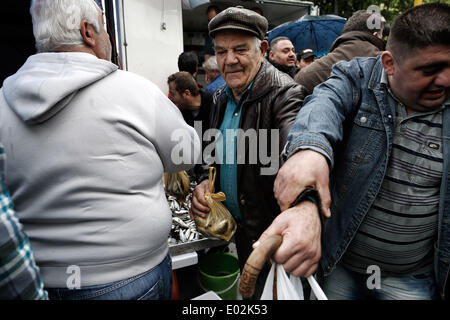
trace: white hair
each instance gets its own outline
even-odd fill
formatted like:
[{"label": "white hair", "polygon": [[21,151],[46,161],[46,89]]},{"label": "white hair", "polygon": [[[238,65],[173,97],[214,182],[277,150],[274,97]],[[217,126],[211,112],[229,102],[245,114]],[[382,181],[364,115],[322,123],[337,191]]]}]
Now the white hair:
[{"label": "white hair", "polygon": [[99,10],[97,4],[92,0],[32,0],[30,11],[32,17],[33,27],[33,31],[36,42],[36,49],[40,52],[52,52],[63,46],[73,46],[84,44],[83,38],[80,32],[80,25],[82,20],[85,20],[92,25],[97,33],[101,32],[99,21]]},{"label": "white hair", "polygon": [[256,37],[255,38],[255,50],[258,51],[259,51],[260,48],[262,43],[262,40]]},{"label": "white hair", "polygon": [[203,63],[203,67],[211,71],[216,71],[220,72],[220,70],[217,61],[216,56],[211,56]]}]

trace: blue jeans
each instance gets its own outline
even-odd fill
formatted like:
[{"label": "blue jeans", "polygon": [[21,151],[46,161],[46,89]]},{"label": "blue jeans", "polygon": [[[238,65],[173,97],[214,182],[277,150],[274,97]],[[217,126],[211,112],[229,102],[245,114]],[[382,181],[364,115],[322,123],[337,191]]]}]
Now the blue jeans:
[{"label": "blue jeans", "polygon": [[369,288],[367,282],[372,273],[364,274],[353,272],[338,264],[335,269],[329,276],[324,279],[323,290],[329,300],[368,300],[372,299],[383,300],[433,300],[438,299],[437,289],[433,272],[428,272],[423,274],[410,276],[380,276],[379,288]]},{"label": "blue jeans", "polygon": [[79,289],[57,288],[45,289],[48,291],[50,299],[59,300],[170,300],[172,292],[172,270],[171,259],[169,255],[158,265],[152,269],[142,274],[137,275],[128,279],[122,280],[107,284],[101,285],[90,286]]}]

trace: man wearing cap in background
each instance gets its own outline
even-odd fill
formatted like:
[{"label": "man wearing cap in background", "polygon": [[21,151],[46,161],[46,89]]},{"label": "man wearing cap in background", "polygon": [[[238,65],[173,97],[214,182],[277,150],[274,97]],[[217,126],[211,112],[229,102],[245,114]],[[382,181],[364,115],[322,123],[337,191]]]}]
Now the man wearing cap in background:
[{"label": "man wearing cap in background", "polygon": [[314,62],[315,54],[313,50],[311,49],[302,49],[297,55],[297,60],[296,64],[299,69],[302,69],[311,64]]},{"label": "man wearing cap in background", "polygon": [[[210,127],[221,130],[223,142],[216,150],[216,157],[222,150],[223,145],[227,150],[223,154],[233,154],[232,158],[214,165],[218,171],[215,187],[215,192],[222,191],[226,194],[225,205],[235,219],[238,225],[235,240],[241,270],[252,250],[252,244],[271,223],[281,211],[273,195],[273,184],[279,163],[279,155],[286,141],[287,134],[303,102],[303,89],[286,74],[273,67],[264,57],[269,45],[264,39],[268,26],[267,20],[256,12],[239,7],[230,7],[217,15],[209,24],[209,33],[214,40],[216,55],[220,70],[226,82],[226,86],[215,92],[215,104],[211,110]],[[195,188],[190,215],[199,215],[204,217],[210,212],[203,196],[208,189],[208,165],[203,165],[201,183]],[[268,269],[267,266],[259,277],[253,298],[260,298]],[[268,164],[258,153],[258,147],[262,149],[266,148],[272,159]],[[246,133],[256,132],[256,143],[248,141]],[[246,142],[244,151],[238,146],[243,146],[242,142]],[[233,137],[229,137],[229,131],[234,133]],[[248,159],[256,159],[255,163]]]}]

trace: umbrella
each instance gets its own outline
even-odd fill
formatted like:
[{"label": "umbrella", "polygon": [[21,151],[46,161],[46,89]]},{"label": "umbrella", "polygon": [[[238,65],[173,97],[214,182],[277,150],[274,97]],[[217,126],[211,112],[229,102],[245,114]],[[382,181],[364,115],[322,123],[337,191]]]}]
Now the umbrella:
[{"label": "umbrella", "polygon": [[285,36],[289,38],[293,44],[296,52],[298,52],[306,48],[310,48],[315,52],[316,56],[321,56],[327,54],[331,45],[337,37],[341,35],[346,19],[335,15],[314,16],[306,15],[296,21],[287,22],[271,30],[268,35],[269,44],[272,39],[281,36]]},{"label": "umbrella", "polygon": [[196,8],[196,7],[209,2],[209,0],[182,0],[182,9],[192,9]]}]

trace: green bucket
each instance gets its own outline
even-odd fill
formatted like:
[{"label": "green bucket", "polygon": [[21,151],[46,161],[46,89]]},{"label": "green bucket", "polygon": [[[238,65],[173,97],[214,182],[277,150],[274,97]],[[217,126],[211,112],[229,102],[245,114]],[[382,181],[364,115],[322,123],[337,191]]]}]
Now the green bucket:
[{"label": "green bucket", "polygon": [[237,300],[237,292],[240,269],[237,257],[228,253],[215,253],[204,256],[198,265],[198,268],[200,276],[200,286],[206,291],[213,291],[219,295],[224,300]]}]

